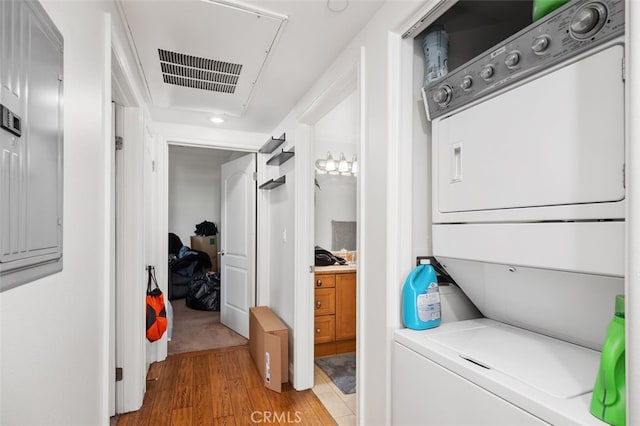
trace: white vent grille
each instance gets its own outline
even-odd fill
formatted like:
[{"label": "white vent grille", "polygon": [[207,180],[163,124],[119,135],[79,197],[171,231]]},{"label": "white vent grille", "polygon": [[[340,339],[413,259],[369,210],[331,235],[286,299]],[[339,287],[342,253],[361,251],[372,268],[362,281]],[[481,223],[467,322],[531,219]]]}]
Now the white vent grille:
[{"label": "white vent grille", "polygon": [[168,51],[162,49],[158,49],[159,58],[164,83],[199,89],[234,94],[239,76],[243,65],[187,55]]}]

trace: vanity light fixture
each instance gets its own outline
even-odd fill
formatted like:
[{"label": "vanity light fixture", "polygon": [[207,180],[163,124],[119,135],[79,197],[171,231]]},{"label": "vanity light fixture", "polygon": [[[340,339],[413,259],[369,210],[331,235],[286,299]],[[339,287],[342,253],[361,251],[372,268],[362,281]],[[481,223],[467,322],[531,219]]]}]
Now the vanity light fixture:
[{"label": "vanity light fixture", "polygon": [[327,155],[325,159],[317,159],[315,163],[316,174],[323,174],[337,175],[350,176],[356,176],[358,171],[357,157],[354,154],[353,161],[350,162],[346,160],[344,153],[341,152],[338,161],[334,160],[330,152],[327,152]]}]

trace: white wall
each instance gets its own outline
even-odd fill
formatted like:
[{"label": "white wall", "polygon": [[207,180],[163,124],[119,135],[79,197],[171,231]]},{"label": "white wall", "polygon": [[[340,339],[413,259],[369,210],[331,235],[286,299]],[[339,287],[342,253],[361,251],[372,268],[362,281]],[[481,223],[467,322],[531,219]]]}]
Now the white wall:
[{"label": "white wall", "polygon": [[106,5],[92,2],[67,2],[45,1],[44,6],[64,36],[64,268],[61,272],[16,288],[0,293],[0,425],[56,424],[65,425],[95,425],[108,423],[108,321],[107,260],[108,242],[107,233],[109,207],[105,179],[110,174],[107,156],[110,115],[110,55],[109,40],[105,38],[105,18],[101,9]]},{"label": "white wall", "polygon": [[[364,299],[358,302],[361,309],[360,316],[364,321],[359,338],[362,361],[359,365],[363,386],[359,391],[359,424],[374,425],[384,424],[389,418],[389,378],[391,333],[399,324],[393,319],[389,321],[387,314],[388,286],[399,290],[403,278],[409,271],[411,264],[410,257],[406,258],[407,270],[387,283],[387,182],[389,135],[388,71],[391,65],[388,60],[389,31],[399,27],[423,2],[397,1],[385,3],[369,24],[345,48],[336,60],[325,72],[276,129],[275,133],[282,131],[292,132],[296,125],[297,119],[333,82],[337,80],[358,61],[361,46],[365,51],[364,76],[366,133],[359,159],[361,170],[359,178],[364,180],[361,209],[361,217],[367,218],[360,228],[365,237],[366,258],[359,253],[359,279],[363,279],[366,284]],[[271,275],[271,284],[281,286],[281,292],[293,295],[295,283],[289,276],[292,265]],[[294,306],[272,306],[281,317],[292,318]],[[272,241],[271,251],[277,259],[277,241]],[[287,226],[292,228],[294,224],[292,220]],[[289,208],[293,212],[293,199]]]},{"label": "white wall", "polygon": [[[338,176],[326,174],[317,174],[316,178],[320,188],[315,187],[315,244],[332,251],[332,232],[331,221],[356,221],[356,188],[357,178],[350,176]],[[346,161],[352,161],[353,156],[357,153],[357,138],[358,122],[356,93],[354,91],[316,123],[314,127],[314,141],[315,159],[325,159],[328,150],[337,162],[341,152],[345,154]],[[337,246],[336,250],[342,249]]]},{"label": "white wall", "polygon": [[219,229],[221,216],[220,179],[221,165],[230,160],[233,151],[227,151],[205,148],[177,146],[171,145],[169,149],[169,231],[177,234],[185,245],[190,246],[190,236],[195,235],[195,225],[205,220],[215,223]]}]

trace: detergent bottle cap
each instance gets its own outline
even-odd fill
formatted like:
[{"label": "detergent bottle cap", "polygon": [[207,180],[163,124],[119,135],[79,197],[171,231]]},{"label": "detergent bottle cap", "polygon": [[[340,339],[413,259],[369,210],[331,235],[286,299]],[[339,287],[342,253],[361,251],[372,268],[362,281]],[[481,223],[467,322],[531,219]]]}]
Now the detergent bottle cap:
[{"label": "detergent bottle cap", "polygon": [[615,307],[615,315],[622,318],[625,318],[625,302],[624,295],[618,295],[616,296]]}]

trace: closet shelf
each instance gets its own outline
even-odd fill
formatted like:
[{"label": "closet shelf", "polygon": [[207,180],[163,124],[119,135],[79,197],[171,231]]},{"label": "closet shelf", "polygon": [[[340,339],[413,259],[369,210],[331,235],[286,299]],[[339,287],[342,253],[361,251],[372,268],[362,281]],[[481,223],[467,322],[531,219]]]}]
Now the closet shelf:
[{"label": "closet shelf", "polygon": [[275,149],[285,142],[286,138],[286,133],[283,133],[279,138],[275,138],[271,137],[259,150],[258,152],[268,154],[272,153]]},{"label": "closet shelf", "polygon": [[279,153],[273,156],[267,160],[266,164],[269,165],[274,165],[278,166],[284,163],[294,156],[295,155],[294,148],[290,148],[292,149],[288,151],[283,150]]},{"label": "closet shelf", "polygon": [[280,177],[274,180],[275,179],[271,179],[261,185],[260,185],[259,189],[264,190],[270,190],[284,184],[286,180],[286,176],[284,175]]}]

